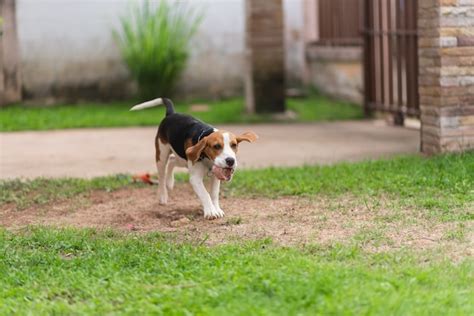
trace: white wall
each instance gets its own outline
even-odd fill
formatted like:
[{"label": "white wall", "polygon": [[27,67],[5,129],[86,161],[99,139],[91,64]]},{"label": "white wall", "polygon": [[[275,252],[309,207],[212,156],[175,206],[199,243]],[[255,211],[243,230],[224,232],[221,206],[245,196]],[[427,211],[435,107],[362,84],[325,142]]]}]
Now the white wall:
[{"label": "white wall", "polygon": [[[68,89],[74,93],[76,86],[92,93],[96,90],[120,96],[130,88],[126,69],[122,63],[116,46],[113,41],[111,30],[118,25],[118,18],[126,13],[129,0],[17,0],[17,17],[25,89],[36,97],[44,97]],[[242,91],[244,64],[244,0],[192,0],[192,5],[202,9],[205,17],[191,48],[191,57],[180,86],[180,90],[190,95],[215,96],[234,95]],[[297,81],[301,78],[303,71],[303,0],[284,0],[285,13],[287,52],[287,65],[290,80]]]}]

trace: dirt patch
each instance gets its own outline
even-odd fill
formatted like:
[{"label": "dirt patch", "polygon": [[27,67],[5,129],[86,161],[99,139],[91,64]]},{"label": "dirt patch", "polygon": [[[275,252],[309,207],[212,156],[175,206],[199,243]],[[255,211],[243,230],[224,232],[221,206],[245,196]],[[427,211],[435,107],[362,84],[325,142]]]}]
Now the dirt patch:
[{"label": "dirt patch", "polygon": [[473,222],[462,222],[462,232],[449,234],[459,230],[459,223],[444,223],[431,220],[422,216],[418,212],[390,208],[382,202],[372,203],[348,197],[335,200],[317,197],[309,198],[285,197],[276,199],[264,198],[221,198],[221,204],[226,214],[224,218],[212,221],[203,218],[200,204],[189,186],[181,183],[170,195],[170,203],[166,206],[159,205],[156,193],[156,188],[124,189],[109,193],[101,191],[94,192],[86,197],[79,197],[43,206],[37,206],[19,211],[12,205],[0,207],[0,225],[14,230],[28,225],[38,225],[107,228],[113,228],[127,231],[144,232],[155,231],[172,234],[181,239],[196,239],[208,244],[216,244],[233,240],[269,238],[280,244],[286,245],[348,243],[355,242],[369,250],[374,251],[404,248],[428,249],[440,247],[459,257],[473,256]]}]

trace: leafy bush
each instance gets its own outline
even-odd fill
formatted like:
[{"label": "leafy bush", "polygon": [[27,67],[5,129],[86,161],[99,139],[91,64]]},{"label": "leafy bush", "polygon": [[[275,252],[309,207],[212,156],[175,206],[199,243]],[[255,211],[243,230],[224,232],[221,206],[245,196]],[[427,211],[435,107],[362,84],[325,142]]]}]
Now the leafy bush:
[{"label": "leafy bush", "polygon": [[113,32],[121,51],[122,56],[130,71],[133,78],[137,81],[140,95],[144,100],[160,96],[167,96],[171,94],[186,64],[189,54],[189,43],[201,21],[201,15],[194,10],[182,3],[170,3],[164,0],[157,4],[146,0],[142,2],[134,2],[131,6],[130,13],[121,18],[120,29]]}]

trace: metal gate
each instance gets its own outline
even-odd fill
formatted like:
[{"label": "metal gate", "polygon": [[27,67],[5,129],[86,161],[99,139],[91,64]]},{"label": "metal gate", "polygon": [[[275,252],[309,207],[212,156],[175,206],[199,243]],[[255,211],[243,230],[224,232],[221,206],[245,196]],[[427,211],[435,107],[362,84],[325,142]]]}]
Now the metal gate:
[{"label": "metal gate", "polygon": [[370,113],[375,110],[393,113],[397,124],[403,124],[404,116],[419,116],[418,83],[417,18],[417,0],[363,0],[363,25],[362,29],[364,40],[364,62],[365,106],[366,112]]}]

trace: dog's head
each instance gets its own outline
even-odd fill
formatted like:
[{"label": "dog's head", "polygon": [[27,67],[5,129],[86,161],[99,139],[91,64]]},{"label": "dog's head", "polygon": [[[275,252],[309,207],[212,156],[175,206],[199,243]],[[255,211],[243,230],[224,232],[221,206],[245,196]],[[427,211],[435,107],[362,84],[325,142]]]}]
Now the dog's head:
[{"label": "dog's head", "polygon": [[195,162],[203,155],[213,162],[213,166],[212,170],[214,174],[218,179],[227,181],[231,180],[233,172],[234,172],[237,166],[237,161],[236,156],[239,144],[243,141],[251,142],[255,141],[258,137],[254,132],[247,132],[237,136],[230,132],[217,130],[205,137],[194,145],[187,148],[186,153],[188,160]]}]

